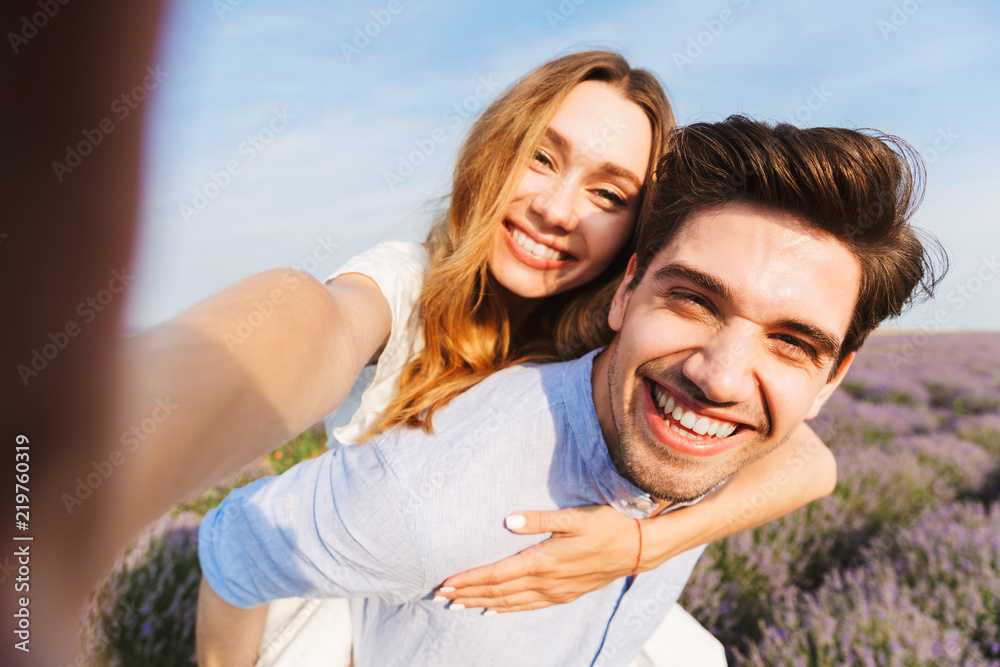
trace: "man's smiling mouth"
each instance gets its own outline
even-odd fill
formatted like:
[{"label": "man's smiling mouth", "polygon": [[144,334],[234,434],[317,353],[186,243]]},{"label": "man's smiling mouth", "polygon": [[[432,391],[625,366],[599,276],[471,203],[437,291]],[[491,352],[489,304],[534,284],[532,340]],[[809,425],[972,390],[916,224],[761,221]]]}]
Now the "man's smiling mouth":
[{"label": "man's smiling mouth", "polygon": [[696,440],[717,440],[725,438],[733,434],[740,424],[716,419],[701,414],[682,403],[680,399],[669,392],[655,382],[648,381],[653,399],[661,418],[670,429],[685,437]]}]

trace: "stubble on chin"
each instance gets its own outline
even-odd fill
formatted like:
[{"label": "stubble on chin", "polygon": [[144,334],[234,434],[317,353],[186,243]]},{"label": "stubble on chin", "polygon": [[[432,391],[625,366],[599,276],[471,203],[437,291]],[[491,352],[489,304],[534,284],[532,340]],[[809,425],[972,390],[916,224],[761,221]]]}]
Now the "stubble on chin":
[{"label": "stubble on chin", "polygon": [[[628,379],[620,377],[616,347],[609,361],[607,379],[611,413],[617,435],[618,443],[608,443],[609,455],[618,473],[633,485],[655,498],[672,503],[687,502],[701,496],[704,492],[694,493],[678,488],[678,481],[690,476],[691,472],[683,470],[685,462],[665,451],[665,459],[643,464],[641,453],[642,445],[635,424],[637,412],[636,405],[639,399],[635,378]],[[629,396],[623,396],[628,381]]]},{"label": "stubble on chin", "polygon": [[[618,439],[617,444],[608,443],[610,457],[620,475],[635,486],[655,498],[672,503],[685,503],[700,498],[740,469],[764,455],[754,453],[753,448],[743,447],[731,457],[713,464],[704,464],[681,457],[660,444],[646,426],[644,412],[638,407],[644,390],[642,377],[620,378],[616,348],[610,359],[607,376],[611,413]],[[623,396],[627,388],[629,396]]]}]

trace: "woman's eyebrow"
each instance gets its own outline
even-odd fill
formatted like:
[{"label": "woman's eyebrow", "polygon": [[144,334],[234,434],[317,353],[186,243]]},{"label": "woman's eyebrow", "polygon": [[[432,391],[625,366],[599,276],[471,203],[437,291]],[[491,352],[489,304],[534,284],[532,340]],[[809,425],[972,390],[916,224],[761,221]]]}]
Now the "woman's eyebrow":
[{"label": "woman's eyebrow", "polygon": [[623,179],[628,181],[639,191],[642,187],[642,182],[636,174],[630,170],[612,162],[605,162],[599,166],[601,170],[609,174]]},{"label": "woman's eyebrow", "polygon": [[571,147],[570,141],[551,127],[548,127],[545,132],[546,138],[560,149],[567,152]]},{"label": "woman's eyebrow", "polygon": [[[604,161],[598,168],[609,175],[627,180],[639,191],[642,187],[642,180],[632,171],[614,162]],[[571,142],[557,131],[550,126],[546,131],[545,135],[547,139],[559,149],[564,152],[569,152],[572,148]]]}]

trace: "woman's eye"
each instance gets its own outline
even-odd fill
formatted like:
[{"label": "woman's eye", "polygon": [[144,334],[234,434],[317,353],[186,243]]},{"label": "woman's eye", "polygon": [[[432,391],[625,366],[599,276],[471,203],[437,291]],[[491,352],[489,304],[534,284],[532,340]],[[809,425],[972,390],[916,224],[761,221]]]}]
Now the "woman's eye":
[{"label": "woman's eye", "polygon": [[537,150],[534,156],[534,160],[539,163],[545,166],[550,167],[554,164],[551,159],[543,150]]},{"label": "woman's eye", "polygon": [[623,207],[627,205],[625,199],[615,192],[607,189],[599,189],[594,192],[599,197],[617,206]]}]

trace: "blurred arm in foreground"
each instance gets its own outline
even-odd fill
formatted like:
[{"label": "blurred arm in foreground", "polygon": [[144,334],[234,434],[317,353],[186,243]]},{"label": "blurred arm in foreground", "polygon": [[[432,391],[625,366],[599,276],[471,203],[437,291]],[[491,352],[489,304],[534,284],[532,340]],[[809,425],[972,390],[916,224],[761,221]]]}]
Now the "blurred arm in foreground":
[{"label": "blurred arm in foreground", "polygon": [[[28,520],[22,530],[14,522],[14,502],[6,504],[4,568],[28,568],[26,578],[16,590],[14,576],[7,574],[0,609],[4,642],[0,654],[1,664],[46,665],[71,663],[76,646],[75,627],[86,592],[131,534],[119,520],[112,493],[95,493],[71,512],[61,498],[105,460],[118,439],[112,426],[116,376],[116,339],[123,299],[117,298],[90,310],[85,299],[100,298],[128,263],[138,200],[141,131],[146,107],[137,103],[125,119],[112,112],[111,105],[140,86],[155,70],[154,49],[161,2],[127,3],[97,2],[75,3],[16,0],[3,4],[5,47],[2,57],[3,89],[9,91],[2,109],[2,199],[5,203],[4,223],[0,228],[0,281],[5,309],[2,352],[5,378],[3,408],[4,469],[14,473],[16,452],[29,454],[16,462],[28,464]],[[25,437],[27,450],[16,450],[18,434]],[[17,548],[28,551],[23,560],[11,555]],[[114,475],[103,482],[110,488],[119,481]],[[13,616],[27,608],[26,621]]]},{"label": "blurred arm in foreground", "polygon": [[[168,73],[155,60],[154,48],[161,3],[69,5],[34,1],[5,4],[11,49],[3,58],[5,89],[19,91],[15,104],[4,106],[3,185],[9,223],[0,229],[2,288],[15,316],[5,318],[3,352],[7,374],[3,415],[4,465],[26,474],[29,519],[19,530],[13,520],[5,523],[4,539],[26,553],[2,564],[28,567],[31,574],[3,599],[4,635],[18,640],[3,644],[0,663],[25,665],[73,663],[80,606],[99,575],[133,536],[173,505],[305,429],[342,401],[361,368],[386,340],[390,310],[372,280],[354,275],[341,276],[327,288],[300,271],[271,271],[244,280],[160,326],[120,343],[118,336],[138,204],[144,100]],[[250,334],[236,332],[238,322],[264,301],[274,310]]]}]

